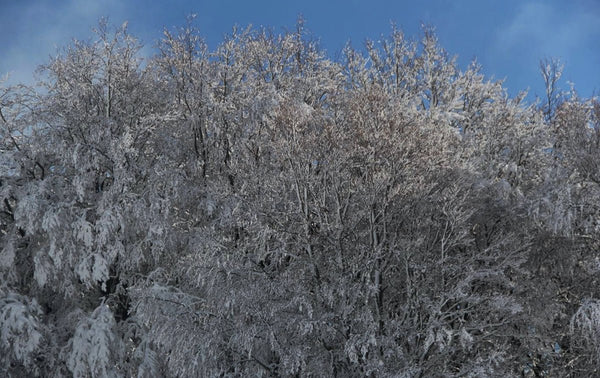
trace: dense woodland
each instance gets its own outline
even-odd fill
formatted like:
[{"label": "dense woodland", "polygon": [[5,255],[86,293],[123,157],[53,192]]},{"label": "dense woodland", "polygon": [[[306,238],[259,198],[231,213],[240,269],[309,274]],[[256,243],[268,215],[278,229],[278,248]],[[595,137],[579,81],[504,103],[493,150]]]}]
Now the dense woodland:
[{"label": "dense woodland", "polygon": [[141,59],[139,42],[122,27],[100,22],[91,41],[75,41],[39,69],[37,85],[0,86],[0,376],[97,377],[585,377],[600,376],[600,102],[560,90],[561,63],[546,59],[540,66],[547,93],[535,103],[526,100],[526,93],[511,98],[501,82],[486,79],[475,62],[463,71],[438,42],[434,31],[425,27],[419,39],[411,39],[395,28],[387,38],[358,47],[347,46],[338,60],[330,60],[301,22],[282,35],[266,29],[234,29],[215,50],[210,52],[191,19],[182,29],[165,31],[152,58]]}]

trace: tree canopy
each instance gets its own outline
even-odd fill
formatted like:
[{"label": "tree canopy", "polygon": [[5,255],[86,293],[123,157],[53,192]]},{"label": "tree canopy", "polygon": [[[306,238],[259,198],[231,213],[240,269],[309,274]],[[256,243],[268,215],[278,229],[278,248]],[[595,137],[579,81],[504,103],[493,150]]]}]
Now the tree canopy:
[{"label": "tree canopy", "polygon": [[4,376],[146,377],[151,376],[375,377],[594,376],[600,367],[600,242],[600,102],[557,89],[561,65],[553,59],[540,64],[547,97],[530,105],[523,94],[511,98],[500,82],[487,80],[475,62],[463,71],[427,27],[418,41],[393,28],[389,36],[358,49],[348,45],[338,61],[330,60],[299,21],[295,29],[279,35],[267,29],[235,28],[213,52],[208,49],[192,20],[179,30],[165,30],[152,58],[142,59],[138,40],[127,32],[127,24],[115,28],[101,20],[91,41],[75,41],[40,69],[38,85],[0,87],[0,374]]}]

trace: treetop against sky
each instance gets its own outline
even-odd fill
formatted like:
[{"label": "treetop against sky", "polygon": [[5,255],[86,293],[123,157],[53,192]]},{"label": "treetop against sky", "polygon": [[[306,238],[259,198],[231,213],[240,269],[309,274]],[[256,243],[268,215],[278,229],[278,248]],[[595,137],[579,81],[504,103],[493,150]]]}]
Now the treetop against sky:
[{"label": "treetop against sky", "polygon": [[501,82],[486,79],[476,64],[462,70],[430,27],[422,28],[418,44],[398,30],[361,48],[346,47],[336,63],[320,50],[300,21],[281,35],[267,30],[240,28],[217,47],[210,34],[206,46],[194,25],[169,29],[155,46],[159,53],[140,63],[137,33],[112,19],[96,22],[92,41],[70,43],[43,66],[37,87],[21,85],[0,86],[0,377],[447,377],[594,377],[600,369],[600,263],[600,101],[561,91],[561,64],[550,58],[542,66],[546,95],[540,104],[523,103],[523,96],[508,96]]},{"label": "treetop against sky", "polygon": [[143,7],[134,1],[118,1],[67,0],[58,2],[48,0],[0,2],[0,75],[10,74],[10,82],[31,82],[33,70],[61,47],[69,44],[72,38],[85,39],[92,35],[91,28],[103,16],[116,25],[128,19],[131,32],[145,43],[144,54],[151,55],[163,29],[182,25],[189,13],[197,13],[197,25],[212,50],[235,24],[271,27],[276,32],[292,27],[300,13],[306,20],[306,25],[334,60],[348,40],[357,48],[367,39],[377,40],[380,36],[389,34],[393,22],[410,37],[419,38],[421,23],[435,26],[441,43],[451,54],[457,54],[460,67],[464,70],[473,58],[482,65],[487,76],[506,80],[505,84],[511,95],[529,88],[532,101],[537,96],[543,97],[543,84],[539,77],[538,62],[541,58],[558,57],[566,64],[561,84],[566,88],[571,81],[582,97],[588,97],[594,94],[600,81],[600,51],[596,48],[600,33],[600,3],[593,0],[557,1],[525,1],[509,0],[500,2],[471,0],[459,1],[435,0],[418,2],[377,0],[368,1],[286,1],[262,0],[249,2],[236,0],[208,1],[177,0],[167,2],[145,1]]}]

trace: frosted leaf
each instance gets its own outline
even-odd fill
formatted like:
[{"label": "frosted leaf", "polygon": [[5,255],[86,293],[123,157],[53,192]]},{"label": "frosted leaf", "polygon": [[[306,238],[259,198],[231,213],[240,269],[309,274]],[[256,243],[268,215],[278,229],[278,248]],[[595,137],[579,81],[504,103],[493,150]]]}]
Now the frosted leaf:
[{"label": "frosted leaf", "polygon": [[156,237],[160,238],[163,234],[164,232],[164,228],[161,226],[156,224],[152,224],[149,228],[149,234]]},{"label": "frosted leaf", "polygon": [[113,259],[117,257],[118,256],[124,256],[125,254],[125,247],[121,241],[119,240],[117,240],[113,245],[111,251],[111,256]]},{"label": "frosted leaf", "polygon": [[83,282],[89,285],[88,286],[92,284],[91,280],[90,267],[90,259],[86,257],[78,264],[76,268],[76,272],[82,282]]},{"label": "frosted leaf", "polygon": [[508,310],[513,315],[517,314],[523,311],[522,307],[517,301],[510,297],[501,295],[497,295],[492,298],[490,302],[491,306],[492,306],[498,310]]},{"label": "frosted leaf", "polygon": [[144,340],[135,351],[134,355],[137,359],[141,361],[138,367],[137,377],[141,378],[144,377],[154,377],[160,375],[159,370],[158,356],[155,351],[151,348],[150,343],[146,340]]},{"label": "frosted leaf", "polygon": [[206,211],[208,216],[212,216],[216,208],[216,204],[214,200],[210,199],[207,199],[206,202]]},{"label": "frosted leaf", "polygon": [[60,267],[62,264],[62,259],[64,252],[62,248],[57,247],[56,242],[52,240],[49,251],[48,250],[48,255],[52,260],[52,261],[56,267]]},{"label": "frosted leaf", "polygon": [[469,350],[473,342],[473,338],[464,327],[463,327],[460,332],[459,337],[460,345],[464,348]]},{"label": "frosted leaf", "polygon": [[74,225],[75,230],[77,239],[83,242],[87,248],[91,248],[93,243],[93,237],[92,228],[91,224],[84,219],[79,219]]},{"label": "frosted leaf", "polygon": [[445,329],[438,330],[436,333],[436,341],[437,345],[440,350],[444,350],[447,346],[451,344],[453,336],[453,334],[452,330],[443,328]]},{"label": "frosted leaf", "polygon": [[94,254],[94,263],[92,269],[92,280],[96,282],[102,282],[102,289],[106,291],[106,282],[109,277],[109,268],[107,262],[102,255]]},{"label": "frosted leaf", "polygon": [[95,224],[96,237],[96,241],[101,245],[105,245],[109,240],[111,236],[118,228],[119,222],[116,216],[109,210],[105,210]]},{"label": "frosted leaf", "polygon": [[116,369],[117,365],[120,361],[123,351],[122,341],[115,333],[116,322],[112,313],[107,305],[101,304],[90,316],[79,323],[76,329],[73,337],[69,342],[69,354],[66,362],[68,369],[72,372],[75,377],[89,376],[98,377],[113,377],[118,376]]},{"label": "frosted leaf", "polygon": [[39,225],[39,219],[41,216],[41,207],[38,199],[42,196],[39,192],[37,193],[33,193],[22,198],[17,207],[14,216],[18,226],[24,229],[31,234],[35,233]]},{"label": "frosted leaf", "polygon": [[53,211],[53,209],[46,212],[42,220],[42,228],[44,231],[49,233],[57,230],[60,224],[58,212]]},{"label": "frosted leaf", "polygon": [[85,258],[77,265],[76,272],[82,282],[84,282],[89,288],[97,283],[102,283],[102,289],[105,290],[105,284],[109,277],[109,263],[105,258],[105,257],[99,254],[93,254],[93,255]]},{"label": "frosted leaf", "polygon": [[423,346],[425,354],[433,344],[435,341],[435,334],[433,330],[434,329],[430,329],[425,340]]},{"label": "frosted leaf", "polygon": [[71,161],[74,166],[78,166],[79,162],[79,158],[80,154],[81,146],[80,144],[76,144],[72,150]]},{"label": "frosted leaf", "polygon": [[48,280],[49,268],[47,263],[47,259],[43,256],[41,252],[34,257],[34,278],[40,287],[44,287]]},{"label": "frosted leaf", "polygon": [[8,268],[12,266],[13,266],[15,255],[15,250],[14,245],[12,241],[9,241],[4,247],[0,253],[0,267],[3,268]]},{"label": "frosted leaf", "polygon": [[3,161],[0,165],[0,176],[14,176],[18,171],[18,166],[17,159],[14,158],[14,153],[11,151],[3,151],[2,154]]},{"label": "frosted leaf", "polygon": [[133,138],[129,130],[128,130],[123,134],[122,139],[122,146],[126,149],[130,148],[133,144]]},{"label": "frosted leaf", "polygon": [[78,175],[73,178],[72,185],[73,185],[79,201],[84,201],[85,195],[85,183],[84,183],[82,178]]},{"label": "frosted leaf", "polygon": [[358,361],[358,354],[357,349],[356,340],[349,339],[346,343],[344,348],[346,356],[347,356],[349,360],[353,363],[357,363]]},{"label": "frosted leaf", "polygon": [[594,350],[597,358],[600,358],[600,301],[594,300],[586,300],[575,313],[572,318],[569,326],[572,340],[574,344],[585,345]]},{"label": "frosted leaf", "polygon": [[32,364],[31,356],[38,348],[42,340],[38,318],[42,313],[41,309],[36,301],[14,293],[10,293],[0,300],[0,335],[1,349],[8,350],[15,358],[26,366]]}]

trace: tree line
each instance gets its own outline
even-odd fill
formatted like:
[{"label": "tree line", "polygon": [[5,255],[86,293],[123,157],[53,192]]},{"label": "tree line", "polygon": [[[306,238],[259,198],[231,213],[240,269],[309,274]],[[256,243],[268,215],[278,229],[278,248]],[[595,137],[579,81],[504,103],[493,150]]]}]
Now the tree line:
[{"label": "tree line", "polygon": [[101,20],[90,41],[75,41],[39,69],[37,85],[0,86],[0,372],[5,376],[145,377],[150,376],[376,377],[595,376],[600,366],[600,303],[598,290],[600,222],[600,102],[558,89],[562,67],[555,59],[540,64],[546,97],[530,105],[524,92],[511,98],[500,81],[487,80],[475,62],[463,71],[427,27],[416,41],[394,28],[388,37],[358,49],[347,44],[339,61],[329,59],[299,20],[295,29],[278,35],[268,29],[236,28],[211,52],[191,19],[181,29],[165,31],[152,58],[141,59],[139,41],[128,33],[126,24],[115,28]]}]

